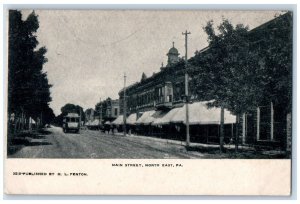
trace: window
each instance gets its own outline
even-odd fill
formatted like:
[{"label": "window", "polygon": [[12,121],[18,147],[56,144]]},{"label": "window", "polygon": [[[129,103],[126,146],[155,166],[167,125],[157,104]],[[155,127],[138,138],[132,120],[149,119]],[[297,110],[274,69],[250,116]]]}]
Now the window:
[{"label": "window", "polygon": [[160,87],[159,90],[159,102],[163,102],[164,100],[164,87]]},{"label": "window", "polygon": [[115,116],[119,115],[118,114],[118,109],[116,107],[114,110]]},{"label": "window", "polygon": [[183,95],[185,94],[184,91],[184,83],[177,83],[175,88],[174,89],[174,100],[177,101],[181,100]]}]

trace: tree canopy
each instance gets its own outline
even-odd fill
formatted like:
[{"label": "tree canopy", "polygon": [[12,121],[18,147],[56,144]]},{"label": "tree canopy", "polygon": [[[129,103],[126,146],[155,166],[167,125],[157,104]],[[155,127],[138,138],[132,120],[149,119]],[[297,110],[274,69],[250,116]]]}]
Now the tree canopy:
[{"label": "tree canopy", "polygon": [[287,13],[279,16],[272,22],[258,29],[255,32],[249,33],[252,41],[251,49],[256,50],[256,57],[261,60],[258,62],[259,66],[257,66],[256,73],[258,75],[258,79],[256,82],[257,86],[263,87],[263,98],[261,99],[261,103],[266,103],[272,101],[276,105],[284,106],[287,112],[291,112],[292,100],[292,57],[293,39],[292,31],[293,33],[292,24],[292,12]]},{"label": "tree canopy", "polygon": [[84,111],[82,107],[78,105],[67,103],[69,104],[64,105],[61,109],[61,113],[58,117],[58,118],[62,118],[61,119],[69,113],[76,113],[80,116],[81,114],[81,121],[84,121],[85,120],[85,116]]},{"label": "tree canopy", "polygon": [[[205,27],[203,28],[208,37],[208,47],[199,52],[189,60],[189,71],[192,78],[190,86],[197,99],[209,101],[211,106],[221,107],[220,149],[223,149],[223,131],[224,116],[223,112],[225,108],[237,116],[237,123],[241,114],[251,112],[258,106],[268,106],[272,104],[278,107],[286,113],[291,111],[292,97],[292,14],[288,12],[250,31],[247,26],[240,24],[234,26],[225,18],[215,29],[213,21],[209,21]],[[238,126],[236,126],[236,133],[235,142],[237,151],[238,143]]]},{"label": "tree canopy", "polygon": [[62,107],[61,108],[61,115],[60,113],[57,117],[56,116],[54,121],[56,125],[61,126],[62,126],[63,121],[63,117],[67,115],[69,113],[76,113],[80,116],[81,113],[81,121],[85,121],[85,115],[82,107],[81,106],[69,103],[68,103],[66,104]]},{"label": "tree canopy", "polygon": [[45,55],[47,51],[46,47],[38,47],[39,43],[36,36],[36,33],[39,27],[38,17],[34,11],[24,20],[22,20],[22,12],[15,10],[9,10],[9,42],[8,65],[8,114],[15,113],[18,117],[21,113],[26,116],[24,117],[43,118],[47,120],[42,122],[50,122],[54,117],[53,111],[49,106],[49,102],[51,101],[50,90],[51,86],[48,82],[47,73],[43,71],[43,66],[47,61]]},{"label": "tree canopy", "polygon": [[102,112],[101,115],[102,119],[104,118],[102,117],[107,117],[105,110],[110,106],[111,106],[112,100],[110,97],[106,98],[105,100],[98,102],[95,106],[95,116],[99,116],[100,115],[100,111]]},{"label": "tree canopy", "polygon": [[208,37],[209,46],[205,51],[197,53],[189,62],[191,67],[196,67],[193,72],[191,86],[199,99],[206,100],[213,100],[212,106],[223,106],[235,114],[240,114],[251,110],[255,107],[264,104],[272,102],[276,104],[291,104],[292,80],[291,81],[292,63],[292,55],[291,16],[289,13],[276,19],[271,24],[263,25],[253,30],[248,31],[248,27],[241,24],[234,26],[227,20],[223,19],[222,23],[215,30],[213,21],[208,22],[204,29]]}]

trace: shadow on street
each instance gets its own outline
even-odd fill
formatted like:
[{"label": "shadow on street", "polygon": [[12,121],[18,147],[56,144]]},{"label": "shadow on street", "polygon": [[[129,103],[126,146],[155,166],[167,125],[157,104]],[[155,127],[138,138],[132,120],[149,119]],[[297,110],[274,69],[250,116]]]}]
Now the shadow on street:
[{"label": "shadow on street", "polygon": [[[47,138],[45,136],[51,134],[51,132],[47,130],[42,129],[42,130],[35,131],[31,132],[27,131],[21,132],[17,134],[7,136],[11,139],[8,140],[7,147],[7,155],[8,157],[16,153],[26,146],[38,146],[47,145],[51,145],[53,144],[43,140]],[[42,141],[39,141],[37,140],[42,140]]]}]

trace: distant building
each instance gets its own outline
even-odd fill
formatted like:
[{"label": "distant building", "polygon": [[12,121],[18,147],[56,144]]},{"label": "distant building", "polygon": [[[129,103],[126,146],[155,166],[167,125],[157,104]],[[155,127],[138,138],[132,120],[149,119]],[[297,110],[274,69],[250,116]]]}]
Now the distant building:
[{"label": "distant building", "polygon": [[88,109],[84,112],[85,116],[85,120],[88,121],[93,121],[95,119],[94,116],[95,110],[91,108]]},{"label": "distant building", "polygon": [[108,111],[107,114],[111,119],[117,118],[119,115],[119,106],[120,108],[119,103],[119,99],[114,99],[116,100],[111,100],[110,107],[110,112],[107,110]]},{"label": "distant building", "polygon": [[[119,103],[119,99],[114,100],[110,98],[107,98],[107,99],[96,104],[95,109],[96,114],[95,115],[99,120],[99,117],[102,121],[102,123],[104,123],[108,121],[110,122],[114,120],[119,116],[120,108]],[[101,115],[98,114],[101,113]]]}]

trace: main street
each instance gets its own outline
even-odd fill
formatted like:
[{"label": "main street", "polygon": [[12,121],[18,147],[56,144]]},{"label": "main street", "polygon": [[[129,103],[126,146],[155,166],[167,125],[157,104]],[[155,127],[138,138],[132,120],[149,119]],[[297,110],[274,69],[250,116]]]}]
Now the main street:
[{"label": "main street", "polygon": [[86,130],[81,130],[80,134],[74,133],[64,133],[60,127],[53,127],[53,126],[37,136],[27,137],[28,142],[24,145],[19,145],[19,149],[9,156],[11,158],[104,158],[109,158],[148,159],[153,159],[158,158],[162,159],[171,158],[198,158],[202,155],[196,155],[186,151],[184,146],[179,142],[171,142],[166,140],[146,137],[132,136],[127,136],[107,134],[98,131]]}]

